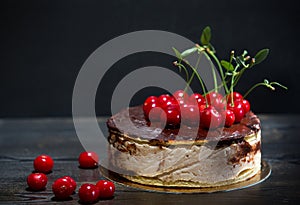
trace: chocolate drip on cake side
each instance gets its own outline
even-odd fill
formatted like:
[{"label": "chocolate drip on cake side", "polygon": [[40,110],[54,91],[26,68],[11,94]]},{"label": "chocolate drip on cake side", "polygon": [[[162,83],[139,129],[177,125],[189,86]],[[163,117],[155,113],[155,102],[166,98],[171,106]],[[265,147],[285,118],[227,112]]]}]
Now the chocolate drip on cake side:
[{"label": "chocolate drip on cake side", "polygon": [[[238,143],[237,142],[238,149],[236,153],[236,155],[232,156],[229,160],[230,163],[235,164],[239,164],[240,162],[241,161],[249,163],[254,160],[253,157],[259,150],[260,152],[261,146],[261,142],[259,141],[254,145],[251,146],[247,141],[243,140],[242,142]],[[250,156],[248,159],[245,157]],[[250,153],[252,154],[249,154]]]}]

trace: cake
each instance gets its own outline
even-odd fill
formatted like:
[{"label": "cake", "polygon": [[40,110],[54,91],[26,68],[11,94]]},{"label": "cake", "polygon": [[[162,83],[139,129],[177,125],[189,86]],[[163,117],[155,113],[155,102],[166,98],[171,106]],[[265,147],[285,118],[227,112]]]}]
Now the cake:
[{"label": "cake", "polygon": [[[116,170],[122,177],[135,182],[148,185],[175,187],[210,187],[226,185],[246,180],[254,176],[260,171],[261,161],[261,137],[260,122],[257,116],[250,112],[245,116],[239,124],[235,124],[228,128],[220,128],[210,131],[210,136],[206,139],[208,130],[199,128],[196,139],[188,135],[194,132],[193,128],[183,125],[180,129],[184,135],[180,136],[177,135],[177,129],[167,129],[161,130],[149,125],[144,115],[141,105],[123,110],[110,118],[107,122],[109,133],[108,139],[109,143],[109,158],[111,170]],[[128,118],[138,129],[132,130]],[[211,142],[217,142],[216,146],[210,147]],[[121,124],[121,130],[115,124]]]},{"label": "cake", "polygon": [[[107,124],[109,133],[108,140],[108,169],[116,173],[121,177],[136,183],[146,185],[168,187],[186,187],[190,188],[215,187],[230,185],[250,179],[261,172],[261,131],[260,120],[250,109],[250,103],[247,99],[248,94],[261,85],[275,90],[274,85],[287,89],[286,87],[276,82],[263,81],[254,85],[243,95],[235,91],[236,86],[246,70],[260,63],[267,57],[269,49],[261,49],[252,59],[245,50],[242,54],[237,55],[232,51],[228,60],[218,60],[214,48],[210,42],[211,36],[210,28],[206,27],[203,31],[201,37],[201,45],[197,44],[193,47],[182,52],[174,48],[173,49],[178,60],[173,63],[180,71],[184,70],[186,77],[186,87],[171,94],[163,94],[159,96],[150,96],[145,100],[143,105],[125,108],[108,119]],[[210,66],[216,64],[222,82],[218,82],[212,66],[212,73],[214,84],[214,90],[207,90],[198,71],[199,61],[203,54],[209,62]],[[186,92],[190,86],[191,82],[196,79],[202,89],[191,93]],[[194,66],[185,58],[190,55],[198,55],[198,62]],[[223,88],[224,94],[220,94]]]}]

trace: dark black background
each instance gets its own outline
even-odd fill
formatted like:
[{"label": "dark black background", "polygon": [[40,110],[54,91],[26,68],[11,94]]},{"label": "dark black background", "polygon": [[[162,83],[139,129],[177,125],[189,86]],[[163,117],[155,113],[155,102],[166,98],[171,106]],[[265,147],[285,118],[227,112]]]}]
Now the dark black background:
[{"label": "dark black background", "polygon": [[[24,1],[6,0],[1,2],[0,16],[0,117],[34,117],[57,116],[71,116],[72,106],[72,92],[76,77],[82,65],[89,55],[102,44],[113,38],[126,33],[139,30],[150,29],[164,30],[176,33],[198,42],[202,29],[207,25],[211,25],[213,37],[212,42],[215,46],[220,58],[228,58],[228,54],[232,48],[239,52],[246,48],[252,55],[265,46],[271,50],[269,58],[244,76],[238,88],[240,92],[245,92],[251,85],[266,78],[281,82],[290,88],[287,92],[280,89],[275,93],[261,87],[249,96],[253,111],[260,113],[300,113],[298,103],[299,90],[298,79],[300,73],[298,48],[299,44],[299,8],[296,1],[265,1],[261,0],[243,1],[207,1],[197,0],[181,1],[177,0],[169,1],[143,1],[121,0],[110,1],[82,0],[63,0],[59,1],[33,0]],[[115,64],[100,85],[99,90],[101,94],[97,95],[97,111],[99,115],[110,114],[110,97],[114,88],[126,73],[141,66],[158,65],[174,69],[171,65],[173,58],[152,53],[128,57]],[[148,90],[135,98],[134,104],[141,103],[144,97],[152,91]]]}]

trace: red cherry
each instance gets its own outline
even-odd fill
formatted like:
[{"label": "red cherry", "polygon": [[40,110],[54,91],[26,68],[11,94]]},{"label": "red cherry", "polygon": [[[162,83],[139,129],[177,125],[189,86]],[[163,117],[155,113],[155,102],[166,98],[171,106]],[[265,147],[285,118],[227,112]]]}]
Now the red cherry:
[{"label": "red cherry", "polygon": [[232,111],[233,111],[233,112],[235,116],[235,123],[239,123],[241,121],[245,114],[244,111],[243,106],[241,101],[235,101],[234,104],[228,103],[227,108],[228,109]]},{"label": "red cherry", "polygon": [[249,112],[250,110],[250,105],[249,101],[248,101],[245,99],[244,99],[240,102],[242,102],[242,104],[244,111],[245,114]]},{"label": "red cherry", "polygon": [[46,175],[42,173],[33,173],[29,175],[28,175],[27,179],[27,183],[29,187],[29,189],[34,190],[32,191],[37,191],[45,189],[45,188],[47,184],[48,179]]},{"label": "red cherry", "polygon": [[185,98],[183,99],[188,100],[189,96],[188,95],[185,91],[181,90],[178,90],[174,92],[173,95],[173,96],[175,99],[180,98]]},{"label": "red cherry", "polygon": [[222,111],[220,110],[225,110],[226,103],[224,99],[223,101],[223,97],[217,97],[217,99],[216,97],[212,103],[211,101],[211,105],[215,107],[216,109]]},{"label": "red cherry", "polygon": [[228,104],[229,102],[230,104],[233,96],[233,101],[238,101],[243,99],[243,97],[240,93],[236,92],[231,93],[233,94],[230,93],[226,96]]},{"label": "red cherry", "polygon": [[179,102],[177,103],[181,105],[187,102],[189,98],[188,94],[184,91],[182,90],[177,90],[177,91],[173,93],[173,97]]},{"label": "red cherry", "polygon": [[71,183],[68,179],[64,178],[58,178],[57,181],[56,179],[52,185],[52,190],[54,194],[56,199],[59,200],[64,200],[68,199],[73,192],[73,188]]},{"label": "red cherry", "polygon": [[204,96],[200,95],[202,94],[197,93],[193,93],[190,97],[189,99],[189,103],[192,104],[194,104],[195,102],[199,105],[198,106],[204,105],[206,104]]},{"label": "red cherry", "polygon": [[168,94],[163,94],[158,97],[158,101],[160,104],[161,105],[166,104],[168,100],[172,99],[173,97]]},{"label": "red cherry", "polygon": [[199,125],[200,119],[200,114],[199,109],[197,105],[188,105],[186,104],[181,107],[181,113],[182,121],[184,124],[191,125]]},{"label": "red cherry", "polygon": [[172,106],[169,106],[167,110],[166,111],[161,113],[161,120],[162,122],[166,122],[167,125],[172,126],[178,126],[180,123],[181,119],[180,110],[175,106],[176,107]]},{"label": "red cherry", "polygon": [[96,185],[99,189],[100,193],[100,198],[112,198],[114,194],[115,190],[115,186],[113,182],[105,180],[102,180],[98,181]]},{"label": "red cherry", "polygon": [[209,104],[216,98],[222,98],[223,96],[219,93],[215,92],[211,92],[207,94],[206,97],[207,100]]},{"label": "red cherry", "polygon": [[162,112],[163,112],[162,108],[158,107],[155,107],[151,109],[148,115],[147,119],[152,122],[155,121],[160,121],[160,117]]},{"label": "red cherry", "polygon": [[69,180],[70,186],[71,191],[72,189],[72,194],[76,189],[77,185],[75,180],[69,176],[63,176],[65,177],[61,177],[67,180],[68,182]]},{"label": "red cherry", "polygon": [[159,107],[158,100],[158,98],[154,96],[149,96],[151,97],[148,97],[145,101],[143,105],[143,110],[146,117],[147,120],[149,116],[149,112],[150,112],[152,108]]},{"label": "red cherry", "polygon": [[79,157],[78,159],[80,167],[83,168],[96,168],[98,165],[99,158],[97,154],[97,153],[90,151],[85,151],[87,152],[82,152]]},{"label": "red cherry", "polygon": [[225,110],[225,106],[226,104],[224,100],[223,101],[223,96],[221,94],[214,92],[212,92],[206,95],[208,103],[214,107],[218,110]]},{"label": "red cherry", "polygon": [[228,109],[224,111],[223,114],[223,118],[225,121],[225,125],[226,127],[230,127],[235,121],[235,115],[232,110],[228,110]]},{"label": "red cherry", "polygon": [[158,98],[158,102],[161,108],[166,111],[170,108],[167,107],[172,106],[177,106],[177,109],[179,109],[179,105],[176,99],[173,97],[167,94],[162,94],[164,95],[160,95]]},{"label": "red cherry", "polygon": [[200,114],[206,107],[206,104],[205,104],[198,106]]},{"label": "red cherry", "polygon": [[33,164],[34,166],[35,171],[45,173],[49,173],[52,169],[54,164],[53,160],[50,156],[46,155],[41,155],[37,157],[36,157]]},{"label": "red cherry", "polygon": [[208,106],[208,107],[204,109],[201,113],[201,120],[200,122],[203,127],[207,128],[211,128],[213,129],[219,127],[222,121],[222,117],[218,111],[212,106]]},{"label": "red cherry", "polygon": [[80,201],[80,202],[85,203],[92,203],[96,202],[99,198],[100,194],[99,188],[95,185],[93,184],[89,184],[87,183],[80,186],[78,193]]}]

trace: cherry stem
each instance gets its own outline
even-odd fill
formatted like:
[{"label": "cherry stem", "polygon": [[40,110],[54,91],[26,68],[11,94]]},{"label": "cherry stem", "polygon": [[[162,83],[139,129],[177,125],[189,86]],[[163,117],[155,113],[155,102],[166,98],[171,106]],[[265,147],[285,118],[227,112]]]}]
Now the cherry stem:
[{"label": "cherry stem", "polygon": [[256,88],[259,86],[265,86],[269,88],[274,91],[276,89],[271,85],[276,85],[286,90],[289,89],[285,86],[284,86],[277,82],[273,82],[269,83],[266,79],[264,82],[258,83],[253,86],[244,94],[244,98],[246,98],[249,94],[250,93]]},{"label": "cherry stem", "polygon": [[[202,88],[206,103],[206,108],[208,105],[206,94],[206,92],[207,94],[206,89],[202,80],[202,79],[197,71],[197,69],[196,69],[191,65],[187,62],[186,62],[193,71],[194,75],[195,74],[199,81]],[[199,60],[200,57],[199,57],[197,62],[200,62],[200,58]]]},{"label": "cherry stem", "polygon": [[[195,75],[195,72],[193,72],[191,76],[191,78],[189,78],[189,79],[186,86],[184,90],[186,92],[192,81]],[[196,63],[195,70],[197,70],[200,62],[200,60],[202,56],[203,55],[199,55],[199,56]],[[205,92],[205,90],[202,91]]]},{"label": "cherry stem", "polygon": [[228,88],[226,84],[225,77],[222,67],[220,62],[216,56],[213,52],[209,52],[209,53],[213,58],[217,64],[219,69],[220,74],[221,74],[223,86],[225,90],[226,93],[228,93]]},{"label": "cherry stem", "polygon": [[244,67],[240,70],[236,80],[235,81],[233,86],[235,86],[238,82],[247,68],[249,68],[249,66],[245,67]]},{"label": "cherry stem", "polygon": [[[217,86],[218,90],[222,87],[224,87],[223,82]],[[213,92],[214,90],[213,88],[211,91],[210,89],[207,93]],[[230,82],[228,81],[228,80],[224,82],[226,83]],[[227,92],[226,94],[228,94]]]},{"label": "cherry stem", "polygon": [[186,81],[187,81],[191,80],[189,78],[189,74],[186,68],[182,63],[181,65],[181,59],[179,62],[175,62],[175,65],[179,67],[181,69],[182,67],[185,72],[186,77]]},{"label": "cherry stem", "polygon": [[231,95],[231,104],[234,105],[233,92],[234,88],[235,76],[236,72],[239,67],[239,65],[237,65],[234,70],[231,77],[230,91]]},{"label": "cherry stem", "polygon": [[214,69],[214,65],[211,59],[207,53],[205,51],[204,53],[205,55],[208,60],[209,60],[212,72],[214,83],[214,91],[217,92],[218,92],[218,86],[217,82],[216,73]]}]

